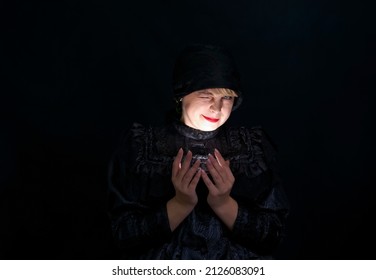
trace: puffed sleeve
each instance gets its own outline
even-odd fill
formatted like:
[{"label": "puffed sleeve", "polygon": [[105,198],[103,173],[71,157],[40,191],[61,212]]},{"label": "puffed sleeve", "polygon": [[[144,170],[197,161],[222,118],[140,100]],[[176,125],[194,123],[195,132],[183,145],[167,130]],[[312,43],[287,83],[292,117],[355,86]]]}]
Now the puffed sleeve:
[{"label": "puffed sleeve", "polygon": [[132,128],[126,135],[119,148],[114,154],[109,164],[108,181],[108,202],[109,216],[111,221],[113,236],[118,247],[124,250],[125,254],[131,257],[149,249],[163,242],[170,237],[171,233],[168,220],[165,202],[161,203],[148,201],[145,198],[151,179],[139,172],[140,166],[145,165],[144,157],[146,142],[145,127],[139,124],[134,124]]},{"label": "puffed sleeve", "polygon": [[238,183],[244,185],[240,188],[242,195],[238,194],[237,199],[239,207],[237,216],[232,233],[232,238],[241,244],[261,254],[272,254],[280,242],[285,233],[286,224],[289,208],[289,203],[282,185],[282,181],[279,172],[275,147],[270,138],[261,128],[255,128],[248,131],[251,157],[249,171],[245,177],[240,179]]}]

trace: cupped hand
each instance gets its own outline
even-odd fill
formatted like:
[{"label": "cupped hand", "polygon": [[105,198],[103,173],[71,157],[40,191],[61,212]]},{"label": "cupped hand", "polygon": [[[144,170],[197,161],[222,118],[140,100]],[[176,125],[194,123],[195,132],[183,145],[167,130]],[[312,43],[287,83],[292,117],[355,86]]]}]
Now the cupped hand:
[{"label": "cupped hand", "polygon": [[230,168],[230,164],[229,160],[225,160],[216,148],[213,155],[209,154],[207,162],[207,168],[212,178],[212,181],[209,177],[204,171],[201,171],[201,176],[209,191],[207,199],[208,204],[213,208],[217,208],[227,204],[231,199],[230,194],[231,190],[235,181],[235,178]]},{"label": "cupped hand", "polygon": [[176,194],[175,197],[178,202],[183,205],[192,206],[197,205],[198,199],[196,192],[196,187],[199,180],[201,176],[201,172],[199,172],[200,160],[196,160],[194,164],[190,168],[190,164],[192,159],[192,152],[188,151],[185,158],[182,163],[183,155],[183,150],[184,149],[180,148],[173,163],[172,168],[172,175],[171,179],[175,189]]}]

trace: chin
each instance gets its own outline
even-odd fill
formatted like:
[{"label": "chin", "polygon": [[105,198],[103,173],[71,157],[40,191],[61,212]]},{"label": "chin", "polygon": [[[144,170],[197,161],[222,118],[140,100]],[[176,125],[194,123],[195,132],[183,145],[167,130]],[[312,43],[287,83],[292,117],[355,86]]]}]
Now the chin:
[{"label": "chin", "polygon": [[203,124],[205,125],[200,125],[198,129],[204,131],[211,131],[215,130],[220,127],[220,124]]}]

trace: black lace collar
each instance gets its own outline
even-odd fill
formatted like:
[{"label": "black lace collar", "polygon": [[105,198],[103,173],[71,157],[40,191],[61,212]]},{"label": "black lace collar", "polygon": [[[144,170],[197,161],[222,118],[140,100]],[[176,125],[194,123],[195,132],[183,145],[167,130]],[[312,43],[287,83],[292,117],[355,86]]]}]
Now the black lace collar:
[{"label": "black lace collar", "polygon": [[174,126],[179,133],[184,136],[197,140],[203,140],[212,138],[216,136],[220,130],[220,128],[215,129],[217,130],[209,131],[203,131],[192,128],[179,121],[175,121],[177,122],[174,122]]}]

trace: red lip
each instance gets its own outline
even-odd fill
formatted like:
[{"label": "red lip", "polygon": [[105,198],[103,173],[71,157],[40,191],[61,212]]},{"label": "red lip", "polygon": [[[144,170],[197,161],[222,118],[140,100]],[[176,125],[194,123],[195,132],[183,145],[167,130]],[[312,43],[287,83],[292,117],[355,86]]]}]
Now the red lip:
[{"label": "red lip", "polygon": [[205,119],[211,122],[218,122],[219,120],[220,119],[205,117],[207,116],[202,115]]}]

